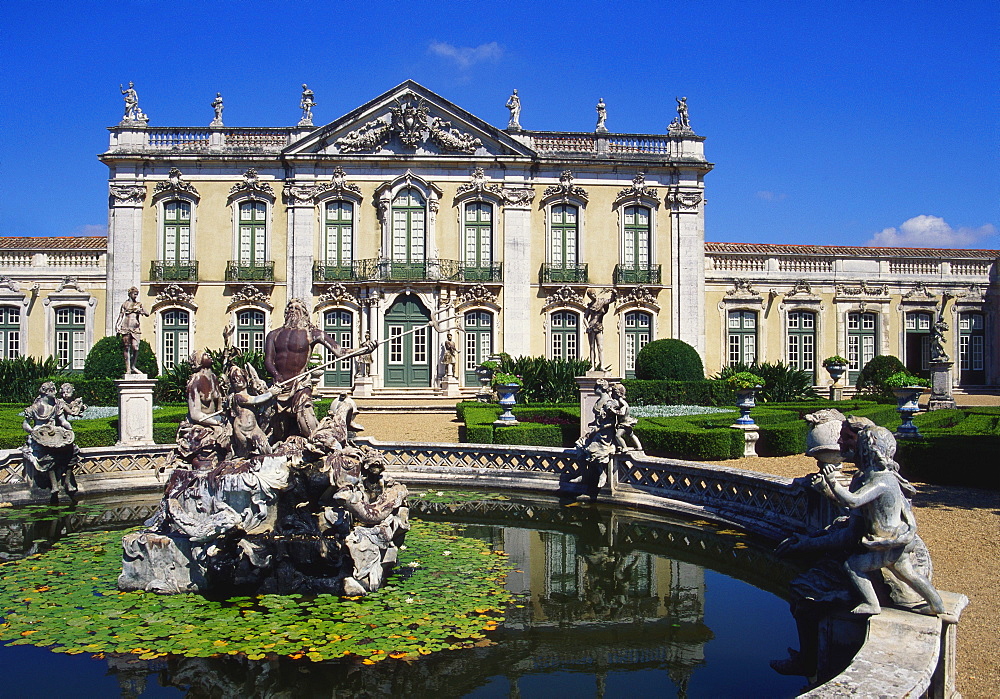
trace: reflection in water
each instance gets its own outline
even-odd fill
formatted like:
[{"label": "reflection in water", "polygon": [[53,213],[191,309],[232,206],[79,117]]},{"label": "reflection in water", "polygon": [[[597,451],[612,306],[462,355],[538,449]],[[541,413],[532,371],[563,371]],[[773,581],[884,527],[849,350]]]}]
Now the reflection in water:
[{"label": "reflection in water", "polygon": [[[525,497],[501,501],[413,502],[413,517],[454,522],[462,535],[480,538],[505,551],[513,568],[506,585],[519,598],[488,647],[435,653],[415,662],[385,661],[369,667],[346,661],[313,663],[282,657],[254,662],[241,655],[203,659],[174,656],[144,662],[131,655],[105,658],[106,670],[117,678],[122,696],[132,697],[178,691],[194,697],[423,696],[531,696],[540,692],[562,695],[571,690],[599,696],[630,692],[649,683],[656,695],[703,696],[751,692],[769,696],[793,695],[800,684],[770,672],[766,661],[795,635],[783,601],[745,584],[712,574],[712,590],[706,590],[706,567],[778,587],[793,573],[753,543],[735,546],[732,537],[708,527],[656,517],[626,516],[602,507],[561,507]],[[56,519],[4,518],[10,511],[0,513],[0,558],[33,554],[44,542],[81,529],[109,529],[139,524],[156,504],[151,500],[64,513]],[[766,606],[774,628],[756,631],[771,638],[770,645],[742,637],[753,630],[730,628],[739,615],[727,614],[710,629],[706,622],[706,606],[711,598],[728,603],[731,595],[741,595],[740,605]],[[0,673],[57,671],[69,658],[33,648],[37,667],[8,667],[0,650]]]}]

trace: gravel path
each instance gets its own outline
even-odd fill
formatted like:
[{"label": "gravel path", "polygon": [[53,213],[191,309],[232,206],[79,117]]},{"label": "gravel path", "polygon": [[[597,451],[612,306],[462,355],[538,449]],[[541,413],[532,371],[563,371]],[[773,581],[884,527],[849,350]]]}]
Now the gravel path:
[{"label": "gravel path", "polygon": [[[966,594],[971,601],[961,618],[958,634],[958,690],[967,698],[997,697],[1000,692],[1000,646],[997,639],[1000,626],[1000,584],[997,573],[1000,560],[1000,492],[969,488],[918,484],[919,491],[913,501],[922,537],[929,547],[934,565],[934,583],[942,589]],[[452,414],[388,414],[362,413],[359,419],[371,437],[398,441],[457,443],[459,423]],[[748,458],[719,462],[723,465],[778,475],[791,478],[816,472],[816,461],[801,455],[775,458]]]}]

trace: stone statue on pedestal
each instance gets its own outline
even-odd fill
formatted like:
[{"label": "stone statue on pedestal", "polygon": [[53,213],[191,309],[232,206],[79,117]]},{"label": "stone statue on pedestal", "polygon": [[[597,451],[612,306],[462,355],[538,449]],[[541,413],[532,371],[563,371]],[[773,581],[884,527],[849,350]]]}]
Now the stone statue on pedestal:
[{"label": "stone statue on pedestal", "polygon": [[128,291],[128,299],[122,304],[116,326],[116,331],[120,336],[122,340],[125,369],[125,378],[131,375],[139,375],[146,376],[136,367],[136,360],[141,340],[140,316],[146,316],[150,315],[137,300],[139,292],[138,288],[133,286]]},{"label": "stone statue on pedestal", "polygon": [[121,86],[119,87],[124,98],[125,107],[122,122],[124,124],[133,123],[144,124],[148,122],[148,117],[143,113],[139,107],[139,100],[137,92],[134,87],[134,83],[130,81],[128,89]]},{"label": "stone statue on pedestal", "polygon": [[312,108],[318,104],[314,101],[314,92],[306,86],[308,84],[302,84],[302,93],[300,103],[300,108],[302,111],[302,116],[298,123],[298,126],[313,126],[313,121]]},{"label": "stone statue on pedestal", "polygon": [[950,329],[942,311],[938,315],[932,331],[930,350],[930,362],[950,362],[951,360],[945,348],[946,344],[945,333]]},{"label": "stone statue on pedestal", "polygon": [[213,100],[211,104],[214,113],[214,117],[210,124],[210,127],[221,127],[224,125],[222,115],[224,107],[223,99],[218,91],[216,96]]},{"label": "stone statue on pedestal", "polygon": [[445,376],[450,377],[456,377],[456,368],[458,361],[458,349],[451,333],[448,333],[445,341],[443,345],[442,360],[444,367]]},{"label": "stone statue on pedestal", "polygon": [[588,336],[591,366],[594,370],[601,371],[604,365],[603,360],[603,319],[607,313],[610,306],[617,298],[617,292],[613,291],[608,297],[600,298],[591,290],[586,293],[589,301],[584,313],[584,324]]},{"label": "stone statue on pedestal", "polygon": [[606,133],[609,131],[606,127],[607,112],[605,103],[601,97],[596,107],[597,115],[597,121],[595,131],[599,133]]}]

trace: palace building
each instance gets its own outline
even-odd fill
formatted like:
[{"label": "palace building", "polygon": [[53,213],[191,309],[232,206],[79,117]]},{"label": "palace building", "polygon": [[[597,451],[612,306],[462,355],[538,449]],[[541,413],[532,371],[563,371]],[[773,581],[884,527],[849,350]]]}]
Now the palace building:
[{"label": "palace building", "polygon": [[[665,134],[608,133],[601,103],[594,132],[531,131],[520,127],[517,94],[510,99],[511,122],[498,128],[410,80],[323,126],[312,124],[312,93],[303,87],[301,121],[292,127],[231,128],[223,125],[221,99],[211,127],[151,127],[133,95],[101,158],[109,170],[109,228],[105,249],[102,238],[12,238],[0,240],[0,328],[6,353],[54,354],[75,368],[94,339],[113,332],[119,306],[133,285],[150,314],[142,328],[164,369],[184,360],[192,348],[221,347],[224,325],[235,325],[234,342],[243,349],[262,349],[265,332],[280,325],[286,300],[299,297],[314,311],[313,320],[349,348],[370,338],[385,341],[375,352],[365,390],[373,394],[424,392],[452,395],[479,385],[474,368],[492,352],[560,358],[588,357],[584,317],[588,290],[611,302],[603,323],[604,364],[617,375],[632,377],[637,350],[654,338],[678,338],[698,348],[710,373],[731,362],[781,360],[812,373],[818,385],[829,381],[819,364],[835,353],[850,359],[852,375],[875,354],[896,354],[915,372],[926,368],[931,327],[943,311],[956,386],[1000,384],[996,250],[933,250],[717,243],[705,243],[705,178],[714,166],[704,157],[704,139],[691,129],[684,100]],[[326,372],[320,387],[331,390],[358,384],[352,367],[343,361]],[[457,381],[448,381],[442,359],[446,332],[453,333],[460,350]]]}]

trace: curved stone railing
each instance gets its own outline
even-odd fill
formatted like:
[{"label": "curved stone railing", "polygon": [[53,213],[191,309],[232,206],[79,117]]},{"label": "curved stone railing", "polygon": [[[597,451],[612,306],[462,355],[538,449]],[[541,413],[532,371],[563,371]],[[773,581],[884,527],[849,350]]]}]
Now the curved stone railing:
[{"label": "curved stone railing", "polygon": [[[650,511],[680,512],[738,526],[777,539],[793,532],[815,530],[829,521],[830,511],[817,506],[824,501],[811,489],[789,479],[713,465],[647,456],[637,453],[618,457],[609,484],[613,503]],[[841,674],[807,693],[808,697],[876,696],[952,696],[955,692],[955,624],[918,614],[888,609],[869,620],[867,638],[849,666]],[[391,473],[408,484],[429,486],[442,484],[497,489],[520,489],[555,493],[562,479],[579,475],[582,467],[576,450],[548,447],[384,442],[372,439],[361,440],[384,453]],[[158,445],[138,451],[135,447],[84,448],[76,475],[82,491],[91,494],[154,489],[163,485],[173,445]],[[34,495],[23,477],[20,450],[0,451],[0,497],[13,503],[44,500],[36,490]],[[968,601],[963,595],[943,593],[947,608],[957,618]]]}]

